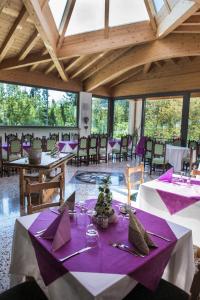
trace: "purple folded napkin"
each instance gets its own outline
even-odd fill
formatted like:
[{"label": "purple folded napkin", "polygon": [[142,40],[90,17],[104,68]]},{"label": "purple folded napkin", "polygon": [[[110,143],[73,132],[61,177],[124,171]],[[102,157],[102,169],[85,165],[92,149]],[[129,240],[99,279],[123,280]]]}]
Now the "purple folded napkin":
[{"label": "purple folded napkin", "polygon": [[75,190],[65,201],[60,207],[58,210],[61,214],[65,209],[67,206],[69,210],[74,211],[75,207]]},{"label": "purple folded napkin", "polygon": [[160,181],[162,181],[171,182],[172,180],[173,172],[173,168],[171,168],[157,179]]},{"label": "purple folded napkin", "polygon": [[136,216],[130,211],[129,214],[130,219],[129,226],[128,238],[130,243],[132,243],[138,250],[141,254],[148,255],[149,253],[149,248],[155,248],[157,247],[151,239],[150,237],[142,225],[138,220]]},{"label": "purple folded napkin", "polygon": [[71,239],[70,220],[69,218],[68,207],[66,207],[62,214],[58,215],[58,217],[53,221],[42,235],[43,238],[53,240],[52,246],[52,250],[55,251],[56,251],[59,249]]}]

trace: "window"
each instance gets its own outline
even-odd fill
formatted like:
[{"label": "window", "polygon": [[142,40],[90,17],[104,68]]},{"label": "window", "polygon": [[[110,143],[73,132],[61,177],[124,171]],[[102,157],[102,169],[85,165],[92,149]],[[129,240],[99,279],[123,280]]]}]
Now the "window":
[{"label": "window", "polygon": [[120,137],[123,135],[124,135],[128,134],[129,112],[129,101],[127,100],[115,100],[114,105],[114,113],[113,136],[116,137]]},{"label": "window", "polygon": [[189,116],[188,127],[188,139],[191,140],[200,140],[200,102],[200,98],[199,96],[191,95],[190,102]]},{"label": "window", "polygon": [[164,0],[153,0],[155,9],[157,13],[158,13],[165,3],[164,4]]},{"label": "window", "polygon": [[49,3],[50,8],[54,18],[57,28],[59,28],[64,11],[66,5],[68,0],[50,0]]},{"label": "window", "polygon": [[77,110],[78,94],[51,90],[47,89],[43,89],[31,87],[26,87],[17,85],[7,84],[0,83],[0,125],[15,126],[58,126],[77,127]]},{"label": "window", "polygon": [[181,126],[182,112],[182,107],[183,97],[166,97],[164,98],[152,98],[146,99],[145,111],[145,115],[144,134],[146,136],[167,139],[171,139],[176,137],[180,137]]},{"label": "window", "polygon": [[108,117],[108,99],[92,97],[92,125],[91,132],[94,134],[98,133],[102,134],[107,133]]}]

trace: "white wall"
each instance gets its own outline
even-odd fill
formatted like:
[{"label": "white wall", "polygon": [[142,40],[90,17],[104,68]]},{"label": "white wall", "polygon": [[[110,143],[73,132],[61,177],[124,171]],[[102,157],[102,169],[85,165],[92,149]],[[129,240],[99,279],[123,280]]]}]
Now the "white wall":
[{"label": "white wall", "polygon": [[[90,135],[91,131],[91,127],[92,111],[92,93],[80,92],[79,99],[79,120],[80,136],[86,136]],[[84,123],[84,118],[86,117],[90,118],[89,119],[87,126],[88,126],[88,130],[83,127],[87,124]]]}]

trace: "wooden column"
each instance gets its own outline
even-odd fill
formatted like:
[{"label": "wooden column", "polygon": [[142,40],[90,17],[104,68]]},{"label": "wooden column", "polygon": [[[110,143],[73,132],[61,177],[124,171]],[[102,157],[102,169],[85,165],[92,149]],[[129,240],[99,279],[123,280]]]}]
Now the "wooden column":
[{"label": "wooden column", "polygon": [[107,131],[108,133],[109,138],[111,136],[113,136],[113,131],[114,115],[114,99],[110,98],[108,104],[108,126],[107,128],[109,129]]},{"label": "wooden column", "polygon": [[186,146],[187,144],[188,125],[189,114],[190,100],[190,93],[185,93],[183,97],[182,115],[181,128],[181,144],[182,146]]}]

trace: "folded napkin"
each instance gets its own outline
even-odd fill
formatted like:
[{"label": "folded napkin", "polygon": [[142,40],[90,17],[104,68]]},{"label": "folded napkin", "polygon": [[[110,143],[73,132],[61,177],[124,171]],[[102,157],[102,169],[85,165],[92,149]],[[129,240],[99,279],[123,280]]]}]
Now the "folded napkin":
[{"label": "folded napkin", "polygon": [[71,239],[70,221],[69,217],[68,208],[67,206],[62,213],[53,221],[42,235],[43,238],[53,240],[52,246],[52,250],[55,251],[56,251],[59,249]]},{"label": "folded napkin", "polygon": [[75,207],[75,190],[65,201],[60,207],[58,210],[58,211],[62,213],[65,209],[67,206],[68,208],[68,209],[73,211]]},{"label": "folded napkin", "polygon": [[170,168],[170,169],[158,178],[158,180],[163,181],[171,182],[172,180],[173,172],[173,168]]},{"label": "folded napkin", "polygon": [[142,225],[138,220],[136,216],[134,215],[132,211],[130,211],[129,214],[130,217],[129,226],[128,238],[130,243],[132,243],[138,250],[141,254],[148,255],[149,253],[149,248],[155,248],[157,247],[151,239],[150,237]]}]

